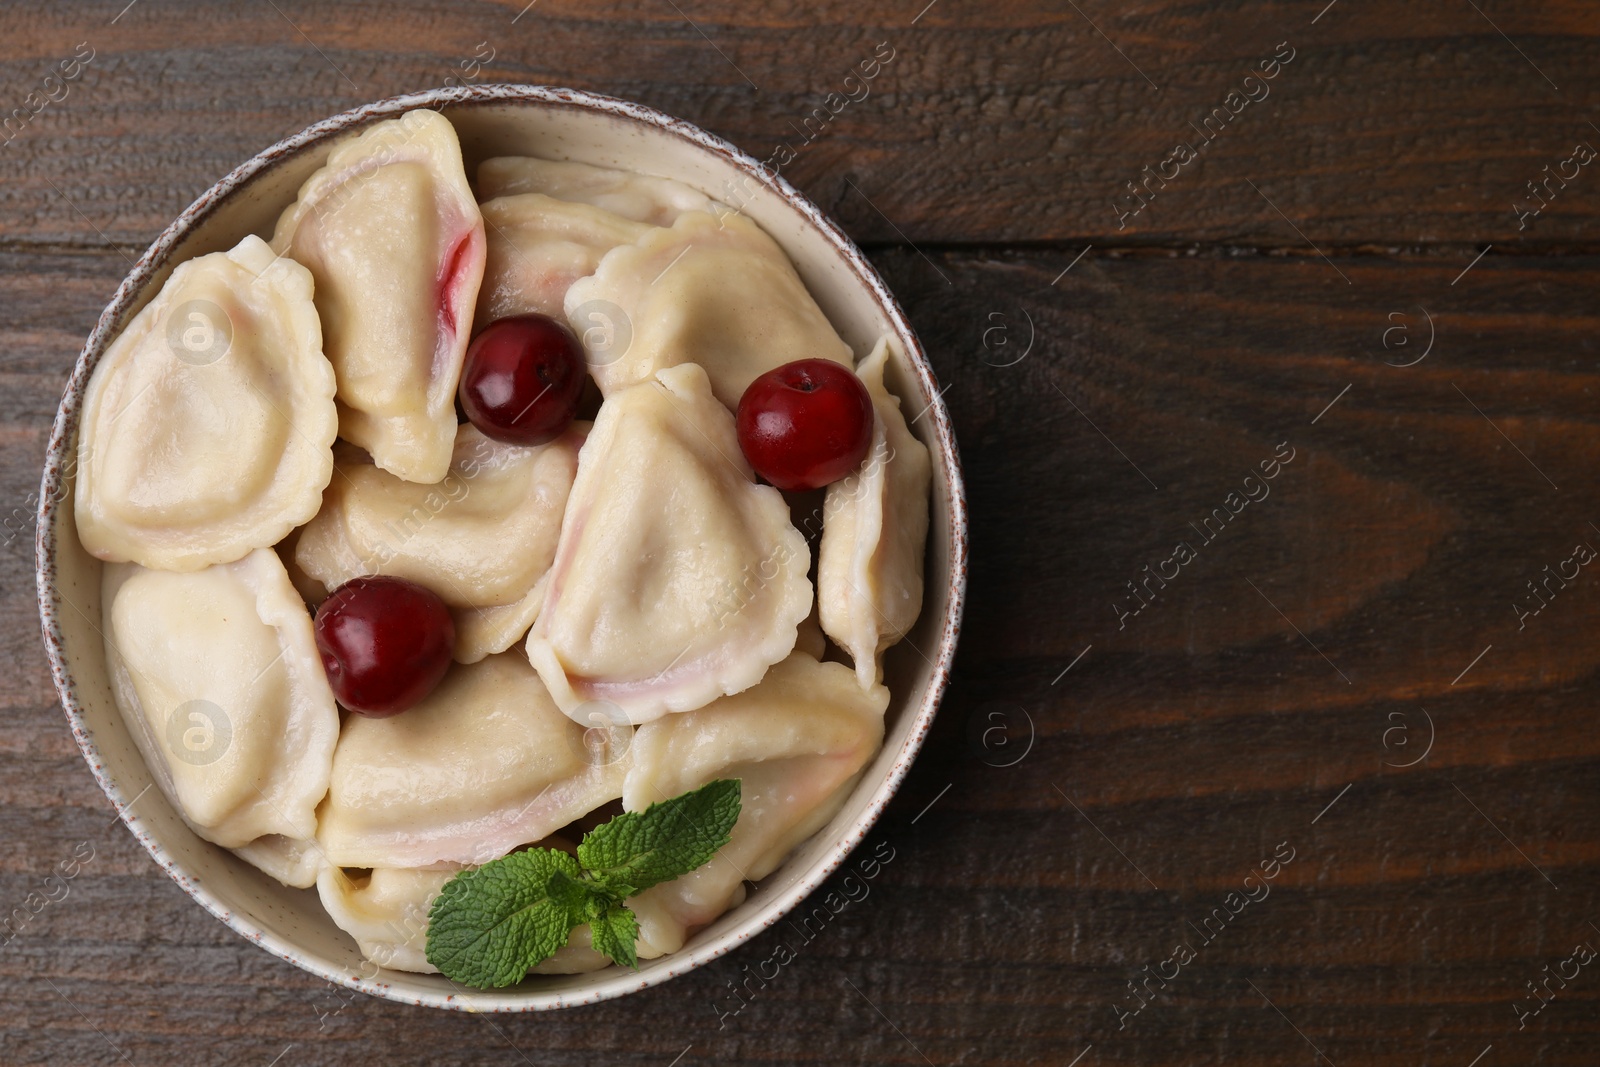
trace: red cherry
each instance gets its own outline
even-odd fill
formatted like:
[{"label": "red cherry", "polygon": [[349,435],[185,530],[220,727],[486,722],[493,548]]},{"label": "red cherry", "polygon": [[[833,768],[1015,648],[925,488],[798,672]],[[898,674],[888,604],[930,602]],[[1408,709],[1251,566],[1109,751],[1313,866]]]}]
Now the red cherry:
[{"label": "red cherry", "polygon": [[330,686],[341,705],[369,717],[388,717],[415,705],[432,692],[451,665],[456,634],[454,621],[444,602],[430,590],[406,580],[387,576],[366,576],[353,579],[336,589],[318,608],[314,622],[315,638]]},{"label": "red cherry", "polygon": [[458,395],[467,417],[482,433],[496,440],[519,445],[537,445],[551,441],[565,431],[574,418],[587,376],[580,344],[567,327],[546,315],[534,313],[495,320],[472,340],[466,354]]},{"label": "red cherry", "polygon": [[747,460],[759,475],[781,490],[818,489],[858,469],[870,446],[874,412],[867,389],[849,368],[825,359],[804,359],[785,364],[757,378],[744,392],[737,410],[738,441]]}]

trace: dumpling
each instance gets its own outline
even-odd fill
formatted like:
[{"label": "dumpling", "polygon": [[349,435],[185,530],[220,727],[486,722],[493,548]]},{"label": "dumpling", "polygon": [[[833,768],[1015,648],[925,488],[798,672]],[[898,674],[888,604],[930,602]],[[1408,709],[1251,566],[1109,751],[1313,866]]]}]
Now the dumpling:
[{"label": "dumpling", "polygon": [[[275,550],[283,563],[293,585],[308,607],[314,611],[328,595],[329,591],[324,585],[304,572],[295,560],[295,553],[298,543],[300,531],[296,530],[275,546]],[[335,453],[335,468],[339,463],[338,448],[336,444]]]},{"label": "dumpling", "polygon": [[323,868],[315,882],[323,906],[336,925],[354,938],[364,957],[383,968],[422,973],[437,973],[437,969],[426,960],[426,937],[431,904],[442,889],[462,868],[454,866],[429,869],[384,868],[348,873],[335,865]]},{"label": "dumpling", "polygon": [[280,216],[271,246],[310,268],[328,356],[338,377],[339,435],[369,451],[378,466],[408,480],[433,484],[448,471],[456,424],[454,400],[484,265],[485,243],[483,222],[466,180],[457,136],[447,119],[432,111],[420,110],[375,125],[331,151],[326,164],[302,185],[297,201]]},{"label": "dumpling", "polygon": [[[439,973],[426,957],[426,939],[432,904],[447,883],[463,868],[453,867],[434,869],[380,868],[364,872],[346,872],[337,867],[327,867],[315,881],[325,909],[338,927],[353,937],[364,956],[381,967],[419,973]],[[591,948],[587,923],[574,929],[566,945],[533,969],[533,974],[568,974],[589,972],[609,965],[611,960]],[[641,941],[639,952],[643,958],[649,946]]]},{"label": "dumpling", "polygon": [[811,612],[798,628],[796,650],[805,653],[813,658],[820,660],[826,656],[826,639],[821,629],[816,606],[813,604]]},{"label": "dumpling", "polygon": [[751,382],[767,371],[800,358],[823,358],[853,367],[853,353],[828,322],[781,248],[750,219],[730,211],[719,218],[698,211],[683,213],[671,227],[651,229],[635,242],[608,251],[592,276],[576,281],[567,291],[564,307],[573,327],[581,334],[585,327],[578,312],[603,300],[619,308],[631,328],[631,342],[625,351],[587,352],[591,372],[605,397],[648,378],[659,370],[694,361],[708,373],[716,398],[732,411]]},{"label": "dumpling", "polygon": [[323,865],[316,843],[313,838],[291,838],[278,835],[269,835],[233,849],[236,855],[283,884],[295,888],[308,888],[316,884],[318,873]]},{"label": "dumpling", "polygon": [[[536,965],[529,973],[537,975],[559,975],[588,973],[611,965],[611,959],[592,948],[590,925],[582,924],[572,930],[567,943],[554,954]],[[653,958],[645,955],[648,946],[640,944],[635,947],[640,958]]]},{"label": "dumpling", "polygon": [[274,551],[260,548],[239,561],[185,573],[149,570],[132,564],[108,564],[103,577],[104,629],[114,699],[158,786],[201,837],[226,847],[252,846],[245,858],[290,884],[306,884],[303,852],[316,830],[316,808],[327,792],[340,718],[314,642],[311,618]]},{"label": "dumpling", "polygon": [[733,417],[714,400],[704,370],[692,363],[660,371],[654,379],[617,394],[603,404],[582,454],[542,605],[527,642],[527,654],[562,710],[581,721],[585,702],[608,701],[637,725],[672,711],[687,711],[750,686],[795,647],[798,626],[810,611],[809,552],[778,490],[757,484],[739,448]]},{"label": "dumpling", "polygon": [[741,812],[730,841],[708,865],[672,881],[650,888],[635,898],[643,936],[661,952],[678,951],[688,933],[710,922],[742,899],[743,881],[757,881],[776,869],[795,847],[823,827],[842,806],[856,778],[881,745],[889,691],[879,685],[863,691],[844,664],[822,663],[798,651],[771,669],[759,685],[691,712],[665,717],[637,729],[623,793],[624,807],[633,812],[719,778],[741,778]]},{"label": "dumpling", "polygon": [[330,790],[320,813],[318,839],[328,862],[343,867],[419,867],[440,864],[480,864],[547,835],[620,795],[627,761],[590,760],[581,727],[561,714],[523,656],[507,652],[470,665],[455,665],[431,696],[399,716],[383,719],[349,715],[334,755]]},{"label": "dumpling", "polygon": [[604,168],[578,162],[549,160],[533,157],[495,157],[480,164],[477,175],[479,195],[482,200],[528,193],[538,193],[562,200],[591,205],[627,219],[656,226],[669,226],[685,211],[712,211],[719,206],[703,194],[675,180]]},{"label": "dumpling", "polygon": [[86,389],[78,454],[75,515],[80,541],[92,555],[107,561],[133,561],[152,568],[190,571],[235,560],[274,543],[314,514],[332,471],[331,447],[337,430],[333,371],[324,353],[309,271],[291,260],[277,258],[263,241],[250,235],[229,252],[205,255],[177,266],[158,294],[109,347]]},{"label": "dumpling", "polygon": [[379,469],[358,454],[342,453],[318,514],[298,535],[294,559],[304,573],[330,590],[361,574],[387,574],[414,581],[437,593],[453,610],[457,626],[456,659],[467,664],[509,647],[524,637],[543,599],[539,583],[550,567],[588,423],[577,423],[561,437],[544,445],[528,447],[494,441],[469,424],[459,427],[450,471],[436,486],[408,482]]},{"label": "dumpling", "polygon": [[[536,192],[495,198],[481,205],[487,236],[487,259],[477,303],[477,321],[482,325],[503,317],[535,312],[563,320],[563,298],[573,282],[594,272],[604,254],[618,245],[632,243],[648,230],[647,226],[593,206],[556,199]],[[586,332],[591,326],[586,322],[579,330]]]},{"label": "dumpling", "polygon": [[922,606],[924,556],[929,520],[930,462],[927,447],[910,432],[897,399],[886,390],[883,377],[890,347],[884,337],[857,371],[873,400],[875,412],[872,443],[860,470],[828,487],[817,574],[820,622],[825,633],[852,657],[861,686],[870,687],[882,677],[880,653],[901,639],[916,621]]}]

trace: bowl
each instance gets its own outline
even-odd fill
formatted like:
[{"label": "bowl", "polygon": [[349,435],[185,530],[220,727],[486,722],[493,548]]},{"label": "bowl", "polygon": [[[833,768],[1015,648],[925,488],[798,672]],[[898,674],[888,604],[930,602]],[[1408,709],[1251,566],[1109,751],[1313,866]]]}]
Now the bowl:
[{"label": "bowl", "polygon": [[[44,640],[63,708],[84,758],[131,832],[184,890],[222,922],[268,951],[332,983],[401,1002],[474,1011],[535,1011],[596,1002],[653,986],[724,954],[772,924],[820,885],[864,838],[894,793],[926,735],[948,682],[964,597],[967,547],[965,504],[954,435],[930,367],[905,316],[878,274],[844,233],[783,179],[718,137],[644,106],[590,93],[542,86],[486,85],[430,90],[359,107],[323,121],[261,152],[218,182],[168,226],[126,277],[101,315],[73,369],[50,437],[42,483],[36,543],[37,586]],[[932,455],[933,487],[925,605],[917,626],[886,658],[885,679],[892,694],[884,746],[837,815],[735,908],[692,936],[679,952],[640,964],[637,972],[614,967],[584,975],[537,977],[496,993],[464,990],[443,977],[376,969],[324,912],[315,891],[287,888],[189,830],[154,783],[112,699],[100,626],[100,563],[81,549],[73,520],[73,486],[80,419],[86,384],[111,341],[156,292],[178,262],[233,246],[248,233],[269,237],[277,217],[337,141],[373,123],[419,108],[441,110],[457,128],[469,175],[490,156],[532,154],[672,177],[743,210],[782,246],[833,325],[860,356],[884,332],[896,338],[904,355],[890,366],[888,381]]]}]

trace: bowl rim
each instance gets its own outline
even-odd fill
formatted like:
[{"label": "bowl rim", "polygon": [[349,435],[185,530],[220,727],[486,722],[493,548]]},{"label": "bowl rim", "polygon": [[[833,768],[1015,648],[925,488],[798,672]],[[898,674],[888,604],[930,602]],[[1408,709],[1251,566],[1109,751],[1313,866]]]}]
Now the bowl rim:
[{"label": "bowl rim", "polygon": [[[600,1002],[659,984],[724,955],[771,926],[817,889],[865,838],[904,779],[927,734],[948,685],[965,601],[968,553],[967,510],[962,472],[948,411],[924,350],[896,298],[853,240],[790,182],[723,138],[650,107],[599,93],[545,85],[485,84],[422,90],[354,107],[313,124],[257,153],[210,187],[165,228],[121,282],[77,356],[50,432],[40,490],[35,539],[36,586],[44,642],[53,678],[68,723],[91,772],[125,824],[152,857],[194,900],[235,932],[286,961],[329,982],[397,1002],[473,1012],[540,1011]],[[56,588],[56,553],[62,483],[76,462],[77,426],[89,377],[133,305],[176,248],[223,203],[284,158],[339,134],[416,109],[497,104],[572,107],[651,126],[716,154],[780,197],[823,237],[877,301],[901,341],[923,393],[932,398],[927,409],[939,447],[934,454],[948,485],[950,535],[948,600],[929,685],[920,706],[908,709],[913,725],[888,774],[876,786],[858,818],[792,886],[769,899],[739,925],[698,946],[669,955],[672,965],[641,974],[621,971],[610,980],[579,992],[465,990],[455,994],[395,990],[389,983],[326,967],[307,958],[296,944],[230,910],[207,886],[189,875],[162,843],[143,830],[127,796],[105,767],[77,697],[77,683],[65,655],[59,619],[63,601]]]}]

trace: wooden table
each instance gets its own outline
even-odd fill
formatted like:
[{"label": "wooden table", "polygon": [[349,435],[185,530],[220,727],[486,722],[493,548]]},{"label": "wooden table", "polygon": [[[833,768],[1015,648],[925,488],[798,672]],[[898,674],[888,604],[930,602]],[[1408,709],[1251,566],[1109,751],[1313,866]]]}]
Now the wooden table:
[{"label": "wooden table", "polygon": [[[0,913],[23,903],[62,862],[89,855],[65,897],[28,916],[0,950],[0,1064],[688,1064],[1593,1065],[1600,1061],[1600,966],[1575,960],[1600,947],[1600,735],[1593,718],[1600,588],[1581,560],[1600,547],[1600,494],[1584,479],[1600,453],[1595,331],[1600,168],[1578,159],[1600,144],[1596,8],[1579,0],[1236,3],[927,0],[742,4],[727,0],[643,0],[606,11],[566,0],[455,3],[108,2],[0,7],[1,111],[22,105],[61,59],[94,57],[0,152],[0,491],[14,536],[0,560],[0,650],[8,724],[0,744]],[[772,951],[776,935],[643,995],[554,1015],[484,1019],[344,996],[239,939],[196,907],[117,824],[66,730],[40,650],[31,567],[31,511],[46,434],[74,354],[130,263],[168,220],[233,165],[280,137],[354,104],[475,74],[478,81],[562,83],[636,99],[705,126],[764,158],[785,141],[799,152],[785,173],[863,243],[905,304],[949,390],[975,515],[970,605],[953,687],[930,743],[875,834],[896,856],[857,903],[735,1016],[727,984]],[[845,80],[875,53],[893,55],[870,82]]]}]

